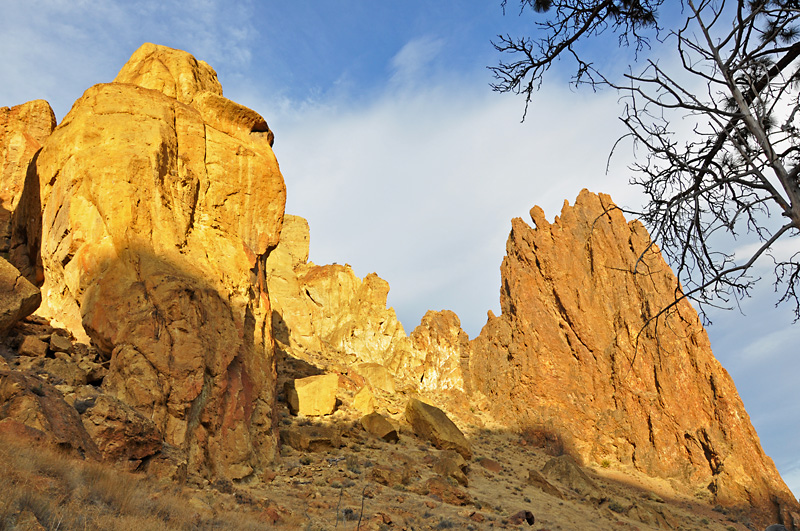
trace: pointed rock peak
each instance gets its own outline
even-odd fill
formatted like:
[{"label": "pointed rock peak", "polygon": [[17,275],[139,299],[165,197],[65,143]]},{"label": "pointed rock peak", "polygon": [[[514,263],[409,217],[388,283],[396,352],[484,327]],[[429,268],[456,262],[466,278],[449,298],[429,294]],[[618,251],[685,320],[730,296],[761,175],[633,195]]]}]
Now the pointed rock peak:
[{"label": "pointed rock peak", "polygon": [[292,268],[296,268],[301,265],[307,263],[309,257],[310,239],[310,230],[307,220],[299,216],[286,214],[284,217],[280,240],[281,249],[285,251]]},{"label": "pointed rock peak", "polygon": [[536,228],[541,229],[545,229],[550,226],[546,219],[545,214],[542,208],[538,206],[534,206],[530,211],[530,215],[533,222]]},{"label": "pointed rock peak", "polygon": [[175,98],[182,103],[191,104],[198,94],[208,92],[222,96],[222,87],[213,68],[205,62],[197,59],[187,52],[146,42],[134,53],[115,78],[115,83],[128,83],[159,91],[170,97]]},{"label": "pointed rock peak", "polygon": [[621,470],[633,469],[652,477],[668,478],[675,488],[687,493],[706,492],[721,506],[745,508],[762,524],[799,507],[763,449],[730,377],[714,357],[705,331],[692,305],[682,300],[672,311],[659,317],[658,312],[673,302],[678,281],[640,223],[628,222],[609,196],[583,190],[571,208],[568,203],[548,227],[543,212],[535,208],[531,212],[536,229],[515,218],[507,245],[507,254],[501,267],[501,316],[490,319],[472,344],[468,367],[473,390],[486,396],[493,416],[516,426],[549,452],[569,453],[586,464],[607,462]]}]

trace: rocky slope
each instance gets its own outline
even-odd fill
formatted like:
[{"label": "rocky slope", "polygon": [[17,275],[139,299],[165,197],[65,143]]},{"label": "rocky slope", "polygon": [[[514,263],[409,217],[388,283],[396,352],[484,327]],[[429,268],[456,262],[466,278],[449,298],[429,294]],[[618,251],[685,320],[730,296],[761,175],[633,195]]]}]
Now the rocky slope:
[{"label": "rocky slope", "polygon": [[[259,521],[291,528],[329,529],[357,515],[371,529],[503,528],[532,525],[532,512],[548,529],[669,528],[755,529],[773,521],[800,528],[800,509],[763,451],[729,377],[713,357],[696,313],[684,302],[646,327],[647,320],[674,299],[675,279],[638,222],[627,223],[608,198],[585,192],[550,225],[537,207],[531,213],[536,229],[514,219],[503,267],[502,310],[471,343],[452,311],[428,312],[409,337],[387,303],[388,283],[373,273],[361,279],[346,265],[309,263],[309,226],[301,217],[284,215],[286,189],[271,147],[274,137],[262,116],[225,98],[212,67],[184,52],[146,43],[130,58],[113,83],[91,86],[57,128],[46,101],[0,109],[0,195],[3,262],[0,267],[0,436],[28,445],[46,444],[71,456],[189,485],[194,524],[250,506]],[[53,527],[33,494],[0,496],[0,527],[28,522]],[[53,483],[11,468],[1,472],[21,491]],[[86,495],[68,480],[56,494],[79,505]]]},{"label": "rocky slope", "polygon": [[502,267],[501,316],[492,316],[473,343],[470,365],[474,388],[487,396],[493,413],[558,451],[564,451],[589,464],[634,469],[653,477],[666,478],[688,491],[694,490],[725,506],[753,507],[764,521],[797,519],[798,505],[763,449],[730,377],[713,356],[706,333],[689,301],[683,300],[661,317],[657,313],[673,301],[678,282],[638,220],[628,223],[606,195],[595,195],[583,190],[573,206],[566,204],[552,225],[538,206],[530,210],[535,229],[514,218]]}]

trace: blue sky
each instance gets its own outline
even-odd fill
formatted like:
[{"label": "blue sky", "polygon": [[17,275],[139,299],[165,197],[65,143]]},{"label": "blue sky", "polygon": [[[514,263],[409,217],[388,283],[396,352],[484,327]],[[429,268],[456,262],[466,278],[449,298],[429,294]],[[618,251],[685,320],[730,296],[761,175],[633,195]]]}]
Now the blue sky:
[{"label": "blue sky", "polygon": [[[618,204],[637,206],[639,193],[628,185],[630,150],[621,151],[606,174],[607,156],[620,133],[618,97],[610,92],[576,91],[567,85],[564,65],[556,65],[530,109],[526,123],[521,123],[523,99],[490,92],[488,66],[499,59],[489,41],[499,33],[531,33],[531,19],[512,10],[504,17],[498,1],[456,0],[381,2],[331,0],[322,2],[191,0],[178,1],[0,0],[0,105],[9,106],[40,97],[50,102],[60,120],[87,87],[111,80],[139,44],[152,42],[186,50],[215,67],[227,97],[260,111],[276,134],[275,150],[288,188],[287,212],[305,216],[311,225],[311,259],[318,263],[350,263],[361,277],[374,271],[391,283],[390,302],[409,333],[428,309],[456,310],[471,338],[478,334],[489,309],[499,313],[500,266],[512,217],[523,216],[536,203],[553,219],[565,199],[573,202],[581,188],[610,193]],[[763,281],[759,291],[738,310],[716,313],[709,331],[715,353],[733,377],[764,446],[795,493],[800,495],[800,405],[796,391],[800,362],[797,352],[800,325],[791,326],[789,307],[775,309],[771,284]],[[624,67],[629,59],[615,46],[597,50],[597,58],[610,67]]]}]

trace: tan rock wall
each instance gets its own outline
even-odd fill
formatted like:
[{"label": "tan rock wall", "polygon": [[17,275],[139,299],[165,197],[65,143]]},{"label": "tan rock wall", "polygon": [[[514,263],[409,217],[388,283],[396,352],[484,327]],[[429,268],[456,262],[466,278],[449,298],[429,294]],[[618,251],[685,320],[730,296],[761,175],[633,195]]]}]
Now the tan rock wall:
[{"label": "tan rock wall", "polygon": [[543,438],[553,437],[562,442],[565,450],[588,463],[611,462],[620,467],[631,467],[652,476],[670,478],[689,491],[708,488],[719,504],[754,506],[765,519],[777,519],[778,508],[797,505],[761,446],[730,377],[713,356],[707,336],[690,303],[682,301],[667,315],[645,327],[645,322],[673,301],[677,281],[655,247],[648,251],[649,235],[639,221],[627,222],[608,197],[583,191],[572,208],[567,203],[552,225],[537,206],[530,210],[535,229],[514,218],[502,267],[501,317],[491,315],[480,335],[473,341],[470,368],[474,388],[487,396],[496,416]]},{"label": "tan rock wall", "polygon": [[[36,165],[43,207],[42,253],[45,271],[43,314],[92,341],[112,359],[104,389],[152,419],[168,443],[183,449],[188,455],[190,476],[244,477],[267,464],[275,453],[274,418],[275,375],[270,306],[265,283],[265,257],[278,242],[285,201],[285,186],[268,139],[261,130],[251,134],[250,125],[224,124],[225,119],[241,115],[241,106],[223,98],[212,69],[184,52],[145,44],[121,71],[116,83],[93,86],[79,99],[42,149]],[[213,124],[204,119],[210,104],[216,109]],[[197,99],[205,102],[199,109],[191,105]]]},{"label": "tan rock wall", "polygon": [[308,223],[303,218],[286,215],[280,243],[267,260],[269,293],[274,310],[273,325],[275,337],[290,355],[303,358],[312,353],[332,362],[346,365],[371,362],[383,365],[395,375],[407,382],[418,382],[421,374],[421,363],[425,356],[415,350],[392,308],[386,308],[389,284],[373,273],[362,279],[355,274],[350,266],[337,264],[318,266],[308,261],[309,237]]},{"label": "tan rock wall", "polygon": [[422,319],[420,325],[415,328],[410,337],[415,349],[425,355],[424,359],[420,384],[420,389],[424,391],[434,391],[451,390],[467,391],[469,387],[464,384],[469,381],[468,369],[471,348],[467,334],[462,330],[458,316],[452,311],[445,310],[440,312],[428,311]]},{"label": "tan rock wall", "polygon": [[[55,116],[49,104],[43,100],[36,100],[12,107],[0,107],[0,253],[19,269],[28,280],[35,283],[41,283],[41,271],[37,262],[40,226],[35,223],[40,206],[37,186],[34,179],[29,178],[29,168],[41,146],[56,126]],[[26,180],[31,182],[26,194]]]}]

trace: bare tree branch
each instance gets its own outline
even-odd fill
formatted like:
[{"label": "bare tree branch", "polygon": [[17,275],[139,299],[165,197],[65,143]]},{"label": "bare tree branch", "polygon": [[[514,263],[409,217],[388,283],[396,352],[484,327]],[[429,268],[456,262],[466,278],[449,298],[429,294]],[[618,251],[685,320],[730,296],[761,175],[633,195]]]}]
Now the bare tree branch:
[{"label": "bare tree branch", "polygon": [[[561,57],[574,61],[573,83],[619,91],[623,105],[621,119],[628,131],[623,140],[631,142],[638,156],[630,166],[636,173],[630,182],[641,187],[648,200],[638,214],[675,271],[683,290],[676,287],[676,302],[688,297],[705,306],[747,297],[755,281],[749,275],[755,264],[779,239],[796,238],[800,232],[800,43],[800,0],[684,0],[666,3],[662,0],[520,0],[520,14],[537,16],[535,36],[517,39],[505,35],[495,46],[501,52],[517,59],[490,68],[498,82],[491,86],[498,91],[525,94],[525,113],[548,68]],[[619,45],[630,48],[632,66],[626,73],[612,75],[597,70],[581,45],[593,40],[610,46],[609,36],[615,36]],[[796,317],[800,318],[800,251],[788,259],[772,259],[778,301],[793,304]],[[742,243],[758,242],[755,252],[739,257],[732,251]],[[657,58],[649,44],[655,40],[662,45]],[[691,134],[684,133],[686,123],[691,124]],[[619,140],[611,153],[619,153]],[[658,21],[670,20],[668,28]]]}]

